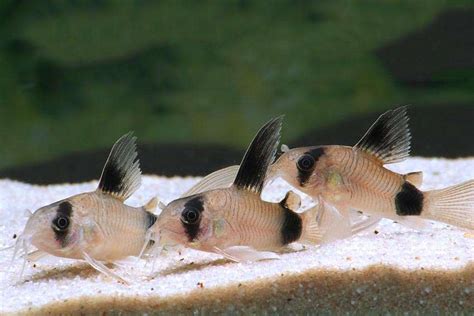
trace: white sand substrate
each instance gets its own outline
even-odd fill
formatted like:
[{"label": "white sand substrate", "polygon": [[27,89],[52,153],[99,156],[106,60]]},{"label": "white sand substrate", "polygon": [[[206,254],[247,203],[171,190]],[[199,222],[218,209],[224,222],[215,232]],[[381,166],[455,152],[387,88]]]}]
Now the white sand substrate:
[{"label": "white sand substrate", "polygon": [[[368,232],[324,246],[303,248],[297,246],[281,255],[281,259],[254,263],[236,263],[228,261],[217,255],[187,249],[167,251],[153,263],[134,258],[126,259],[113,267],[114,271],[131,281],[132,285],[124,285],[97,272],[84,262],[53,257],[47,257],[35,263],[27,263],[23,277],[19,279],[22,261],[18,258],[11,269],[7,269],[13,254],[13,249],[0,251],[0,314],[33,313],[105,312],[110,311],[153,313],[209,313],[213,312],[252,313],[268,312],[284,314],[288,312],[405,312],[459,312],[474,313],[474,236],[446,224],[429,222],[428,229],[421,231],[411,230],[389,220],[384,220],[375,228]],[[21,233],[27,220],[27,210],[33,211],[42,206],[78,193],[94,190],[98,182],[41,186],[31,185],[5,179],[0,181],[0,248],[11,246],[16,240],[12,237]],[[424,171],[423,190],[441,188],[474,178],[474,159],[445,160],[440,159],[411,158],[406,161],[389,167],[398,172]],[[144,175],[141,188],[125,203],[135,206],[142,205],[155,195],[166,203],[176,198],[194,184],[199,178],[169,178]],[[290,187],[278,179],[264,190],[263,199],[270,201],[279,201]],[[313,202],[305,196],[302,209],[306,208]]]}]

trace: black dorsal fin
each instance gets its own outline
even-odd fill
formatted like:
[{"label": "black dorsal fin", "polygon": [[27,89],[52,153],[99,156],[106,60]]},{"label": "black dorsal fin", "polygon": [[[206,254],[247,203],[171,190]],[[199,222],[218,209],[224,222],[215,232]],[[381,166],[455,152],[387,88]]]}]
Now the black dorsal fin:
[{"label": "black dorsal fin", "polygon": [[101,192],[112,195],[123,201],[132,195],[139,187],[141,183],[141,171],[139,166],[139,162],[137,158],[136,143],[136,137],[134,137],[132,132],[129,132],[116,141],[112,148],[101,175],[98,188]]},{"label": "black dorsal fin", "polygon": [[407,107],[403,106],[392,110],[388,111],[381,115],[369,129],[359,142],[353,147],[362,150],[374,156],[383,164],[388,164],[403,161],[410,155],[411,137],[408,124]]},{"label": "black dorsal fin", "polygon": [[252,141],[247,150],[242,161],[234,183],[236,187],[258,193],[262,191],[266,173],[269,166],[273,161],[279,141],[282,124],[283,116],[280,116],[269,121],[262,127]]}]

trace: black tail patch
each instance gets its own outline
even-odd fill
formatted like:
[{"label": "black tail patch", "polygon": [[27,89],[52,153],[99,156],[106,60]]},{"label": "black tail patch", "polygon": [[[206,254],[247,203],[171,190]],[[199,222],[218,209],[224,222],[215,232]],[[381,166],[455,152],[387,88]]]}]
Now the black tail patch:
[{"label": "black tail patch", "polygon": [[104,193],[111,194],[120,199],[125,200],[133,194],[139,187],[141,183],[141,173],[137,157],[136,146],[136,139],[131,132],[129,132],[117,141],[112,148],[103,170],[99,183],[98,189]]},{"label": "black tail patch", "polygon": [[361,139],[354,147],[363,150],[376,157],[384,164],[394,163],[402,161],[408,157],[410,153],[411,141],[411,135],[409,130],[406,106],[402,106],[393,110],[388,111],[381,115]]},{"label": "black tail patch", "polygon": [[280,116],[269,121],[261,128],[249,146],[242,161],[234,183],[239,189],[243,189],[258,193],[262,191],[263,186],[268,166],[273,162],[277,147],[280,137],[280,133],[282,125],[283,116]]},{"label": "black tail patch", "polygon": [[406,216],[417,216],[421,214],[423,209],[423,203],[424,197],[423,192],[417,189],[414,185],[409,182],[405,182],[402,186],[401,191],[396,195],[395,200],[396,211],[397,215]]},{"label": "black tail patch", "polygon": [[293,242],[297,241],[301,237],[303,225],[302,227],[302,220],[300,216],[296,213],[282,206],[283,215],[284,217],[283,224],[281,228],[281,235],[282,245],[286,245]]}]

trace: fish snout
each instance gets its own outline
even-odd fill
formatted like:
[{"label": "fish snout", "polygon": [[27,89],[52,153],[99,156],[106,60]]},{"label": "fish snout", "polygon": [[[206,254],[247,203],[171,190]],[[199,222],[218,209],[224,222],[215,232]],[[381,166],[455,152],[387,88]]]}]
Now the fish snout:
[{"label": "fish snout", "polygon": [[49,230],[51,230],[50,217],[46,209],[39,209],[29,217],[23,233],[24,238],[34,240],[39,239],[46,235]]},{"label": "fish snout", "polygon": [[175,246],[179,244],[183,244],[186,242],[184,230],[180,231],[179,227],[174,227],[169,224],[173,224],[169,223],[168,225],[158,227],[154,232],[152,240],[154,240],[156,245],[163,247]]},{"label": "fish snout", "polygon": [[23,234],[25,240],[29,240],[32,245],[38,249],[54,255],[61,256],[70,251],[78,236],[73,230],[69,230],[66,232],[59,232],[53,228],[53,222],[56,215],[56,210],[46,207],[38,210],[31,215],[25,227]]}]

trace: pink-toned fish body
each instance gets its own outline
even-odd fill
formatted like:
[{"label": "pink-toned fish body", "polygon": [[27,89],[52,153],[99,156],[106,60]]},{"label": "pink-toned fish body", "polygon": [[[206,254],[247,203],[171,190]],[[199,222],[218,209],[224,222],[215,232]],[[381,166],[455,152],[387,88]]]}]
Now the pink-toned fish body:
[{"label": "pink-toned fish body", "polygon": [[[130,256],[137,256],[141,251],[151,215],[142,207],[136,208],[126,205],[121,201],[107,194],[96,191],[77,195],[42,208],[30,218],[25,229],[25,236],[30,235],[32,245],[41,250],[55,256],[74,259],[82,259],[84,251],[97,260],[106,261],[112,261]],[[58,228],[46,229],[37,228],[51,227],[60,205],[71,208],[71,214],[68,219],[69,223],[68,232],[62,237]]]},{"label": "pink-toned fish body", "polygon": [[[310,196],[321,198],[333,205],[340,210],[356,209],[361,210],[376,210],[385,217],[393,217],[395,206],[395,198],[407,176],[396,173],[383,167],[374,157],[367,153],[347,146],[330,145],[325,146],[298,148],[292,149],[287,152],[272,167],[274,177],[280,176],[286,181]],[[302,179],[301,170],[293,167],[301,156],[313,153],[318,153],[316,168]]]},{"label": "pink-toned fish body", "polygon": [[405,106],[387,112],[380,116],[358,143],[352,147],[335,145],[297,148],[291,150],[286,148],[270,168],[266,181],[277,177],[281,177],[295,187],[317,200],[331,204],[348,218],[348,211],[354,209],[376,217],[392,219],[414,228],[423,227],[417,219],[430,219],[440,221],[474,231],[474,179],[442,190],[420,191],[417,187],[421,185],[422,179],[421,171],[402,175],[385,168],[384,165],[402,161],[409,156],[411,137],[408,126],[408,119]]},{"label": "pink-toned fish body", "polygon": [[[302,227],[295,227],[296,231],[284,231],[285,221],[290,215],[300,220],[301,215],[294,212],[278,203],[271,203],[262,200],[253,193],[232,187],[225,189],[219,189],[173,201],[163,210],[157,221],[156,228],[162,242],[170,244],[177,243],[200,250],[213,252],[215,248],[224,249],[234,246],[248,246],[259,251],[267,250],[272,251],[279,249],[290,242],[296,241],[301,237]],[[183,225],[182,215],[187,209],[194,208],[199,218],[199,226],[193,231],[190,225]],[[288,234],[293,234],[292,240],[288,240]]]},{"label": "pink-toned fish body", "polygon": [[[147,239],[146,233],[156,220],[156,216],[150,212],[156,205],[156,200],[152,199],[148,204],[142,207],[133,207],[123,203],[139,188],[141,181],[141,173],[136,151],[135,138],[130,133],[123,136],[114,144],[103,170],[98,187],[95,191],[79,194],[48,205],[41,208],[32,214],[27,223],[23,232],[17,240],[14,257],[20,248],[29,259],[39,258],[47,254],[65,258],[86,260],[89,264],[98,270],[112,277],[124,281],[102,263],[111,262],[131,256],[137,256],[150,246],[144,244]],[[35,246],[37,250],[29,252],[29,245]]]},{"label": "pink-toned fish body", "polygon": [[[179,244],[199,250],[217,253],[235,261],[258,260],[276,258],[274,252],[293,242],[312,244],[320,244],[334,237],[333,230],[339,218],[334,216],[335,212],[326,211],[323,204],[301,213],[294,212],[300,207],[301,202],[298,195],[290,191],[280,203],[273,203],[262,200],[261,195],[267,170],[274,157],[281,127],[281,117],[270,121],[261,128],[250,145],[236,174],[226,169],[222,169],[224,177],[220,177],[220,171],[210,175],[189,192],[193,193],[171,202],[163,209],[156,222],[150,229],[150,238],[162,246]],[[232,179],[227,187],[222,187],[228,175]],[[345,237],[352,234],[350,227]]]},{"label": "pink-toned fish body", "polygon": [[296,212],[301,204],[300,196],[290,190],[279,203],[273,203],[262,200],[261,195],[269,166],[274,159],[281,126],[281,117],[270,121],[261,128],[248,148],[240,166],[233,166],[215,172],[207,176],[180,198],[169,203],[159,215],[156,222],[149,230],[150,239],[160,246],[181,245],[202,251],[213,252],[235,261],[252,261],[277,258],[276,252],[294,242],[305,244],[317,245],[348,237],[373,225],[374,221],[361,221],[354,226],[340,225],[342,216],[325,202],[320,203],[304,212]]}]

